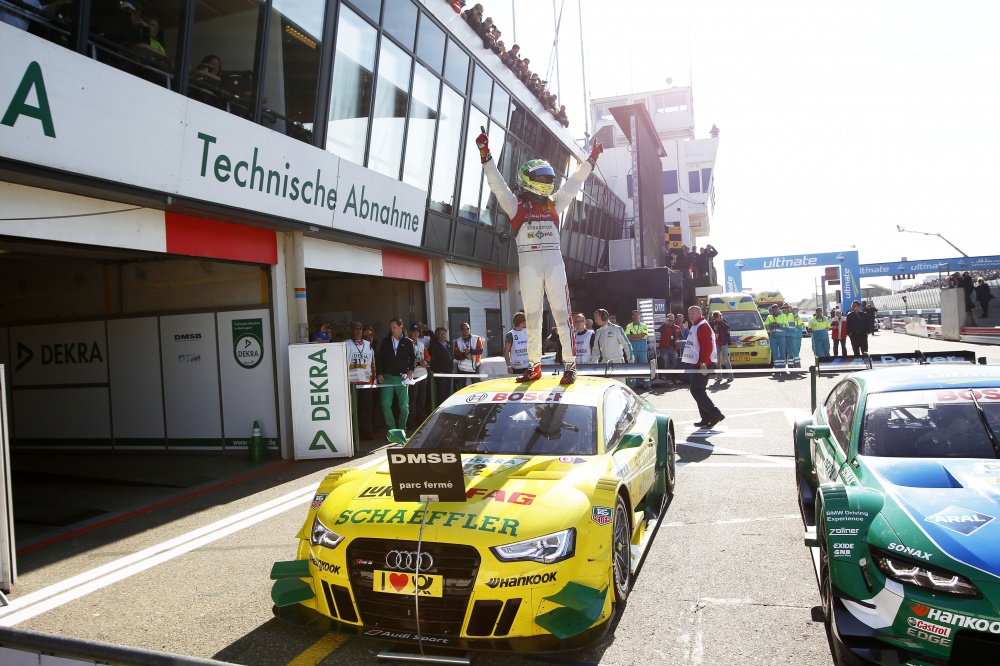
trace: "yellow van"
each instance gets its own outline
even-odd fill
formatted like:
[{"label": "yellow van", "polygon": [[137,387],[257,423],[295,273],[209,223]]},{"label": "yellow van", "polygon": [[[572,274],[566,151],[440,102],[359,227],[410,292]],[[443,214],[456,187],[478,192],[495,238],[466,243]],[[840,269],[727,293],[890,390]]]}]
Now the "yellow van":
[{"label": "yellow van", "polygon": [[719,311],[730,327],[731,341],[729,345],[729,355],[733,367],[770,366],[772,362],[768,334],[765,329],[753,295],[744,292],[716,294],[708,297],[706,316],[710,321],[712,312]]}]

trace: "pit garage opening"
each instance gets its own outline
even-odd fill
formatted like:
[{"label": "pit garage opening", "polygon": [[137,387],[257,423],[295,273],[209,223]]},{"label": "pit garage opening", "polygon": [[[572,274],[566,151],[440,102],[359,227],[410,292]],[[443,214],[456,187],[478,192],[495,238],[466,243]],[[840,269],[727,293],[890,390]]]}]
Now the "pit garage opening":
[{"label": "pit garage opening", "polygon": [[44,541],[57,533],[160,501],[247,470],[247,448],[253,422],[258,420],[275,458],[277,454],[277,396],[269,265],[183,256],[0,236],[0,359],[6,373],[15,532],[18,549]]}]

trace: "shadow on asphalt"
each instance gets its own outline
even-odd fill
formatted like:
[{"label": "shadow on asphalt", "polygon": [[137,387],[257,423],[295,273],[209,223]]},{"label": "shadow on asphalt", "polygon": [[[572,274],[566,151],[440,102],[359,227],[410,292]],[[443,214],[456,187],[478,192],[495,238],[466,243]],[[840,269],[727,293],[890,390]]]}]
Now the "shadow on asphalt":
[{"label": "shadow on asphalt", "polygon": [[[373,441],[361,449],[355,458],[294,461],[271,460],[269,464],[274,468],[261,467],[261,473],[248,478],[216,478],[217,485],[208,485],[192,492],[178,492],[175,497],[166,500],[143,498],[142,494],[132,498],[130,504],[123,504],[118,511],[88,521],[67,524],[45,534],[41,541],[18,544],[17,564],[19,572],[26,573],[64,561],[69,556],[104,547],[217,506],[225,505],[337,466],[350,465],[385,444]],[[74,489],[72,500],[65,496],[55,501],[86,506],[87,485]],[[107,493],[109,487],[95,484],[92,488],[95,493]],[[15,501],[14,510],[15,522],[18,518],[18,507]],[[168,479],[170,472],[166,471],[161,474],[164,480]]]}]

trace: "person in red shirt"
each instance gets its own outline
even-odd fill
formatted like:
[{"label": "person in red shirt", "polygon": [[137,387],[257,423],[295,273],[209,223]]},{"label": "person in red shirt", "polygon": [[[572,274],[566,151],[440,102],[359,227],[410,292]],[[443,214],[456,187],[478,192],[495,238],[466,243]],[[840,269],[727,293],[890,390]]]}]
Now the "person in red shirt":
[{"label": "person in red shirt", "polygon": [[841,351],[840,357],[847,357],[847,328],[845,320],[838,308],[833,311],[830,318],[831,324],[831,337],[833,341],[832,357],[838,356],[838,345]]},{"label": "person in red shirt", "polygon": [[708,377],[707,372],[709,367],[714,366],[718,359],[717,349],[714,332],[698,306],[691,306],[688,310],[688,317],[690,321],[690,331],[684,347],[683,361],[691,367],[702,371],[691,376],[690,391],[698,406],[701,420],[693,425],[699,428],[710,429],[726,418],[707,394]]}]

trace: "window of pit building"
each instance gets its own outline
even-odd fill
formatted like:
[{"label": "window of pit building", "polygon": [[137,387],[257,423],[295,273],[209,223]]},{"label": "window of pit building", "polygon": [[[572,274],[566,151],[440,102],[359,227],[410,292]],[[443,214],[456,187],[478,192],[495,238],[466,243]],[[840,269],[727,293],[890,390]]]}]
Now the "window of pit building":
[{"label": "window of pit building", "polygon": [[316,100],[326,3],[322,0],[273,0],[269,22],[264,83],[261,94],[261,125],[312,145],[313,140]]},{"label": "window of pit building", "polygon": [[413,51],[415,41],[418,15],[418,10],[410,0],[393,0],[392,11],[386,11],[383,23],[383,30],[399,41],[408,51]]},{"label": "window of pit building", "polygon": [[438,116],[438,103],[441,86],[440,80],[419,62],[415,66],[408,118],[408,125],[402,181],[426,191],[430,177],[434,139],[434,133]]},{"label": "window of pit building", "polygon": [[354,12],[342,4],[338,23],[326,149],[356,164],[363,164],[373,95],[377,31]]},{"label": "window of pit building", "polygon": [[479,135],[482,127],[486,127],[488,123],[487,116],[474,107],[470,107],[467,132],[463,145],[467,147],[468,154],[464,155],[465,160],[460,191],[458,218],[478,224],[482,218],[484,212],[480,206],[481,188],[483,177],[483,170],[474,148],[475,137]]},{"label": "window of pit building", "polygon": [[409,85],[412,66],[412,58],[390,40],[383,39],[379,54],[371,137],[368,159],[368,168],[398,180],[402,160],[404,132],[409,100]]},{"label": "window of pit building", "polygon": [[447,86],[443,86],[442,92],[430,196],[431,209],[447,214],[454,214],[454,194],[462,135],[462,126],[464,99]]},{"label": "window of pit building", "polygon": [[708,192],[710,188],[712,169],[710,168],[701,168],[701,172],[702,192]]},{"label": "window of pit building", "polygon": [[444,68],[444,77],[449,83],[460,91],[464,92],[466,90],[469,66],[469,57],[455,41],[449,39],[447,45],[447,50]]},{"label": "window of pit building", "polygon": [[678,184],[678,179],[676,170],[663,171],[663,187],[665,196],[666,195],[679,193]]},{"label": "window of pit building", "polygon": [[373,21],[377,23],[380,19],[381,5],[381,0],[350,0],[351,4],[358,10],[364,14]]},{"label": "window of pit building", "polygon": [[250,119],[254,113],[255,61],[260,4],[231,3],[224,0],[208,0],[196,4],[189,55],[192,68],[190,73],[188,96],[209,105]]},{"label": "window of pit building", "polygon": [[416,55],[422,61],[431,69],[437,73],[441,74],[446,45],[446,38],[444,32],[425,14],[421,14],[419,24]]},{"label": "window of pit building", "polygon": [[[171,90],[177,90],[176,67],[180,57],[177,51],[179,25],[183,22],[183,0],[157,0],[153,2],[143,2],[140,10],[138,2],[126,3],[113,0],[93,0],[90,4],[90,28],[87,53],[99,61]],[[78,3],[68,0],[56,0],[39,12],[40,23],[32,26],[31,31],[71,47],[66,30],[70,27]],[[255,24],[248,37],[252,46],[254,39]],[[16,7],[32,4],[10,0]],[[251,62],[253,54],[251,45]]]}]

